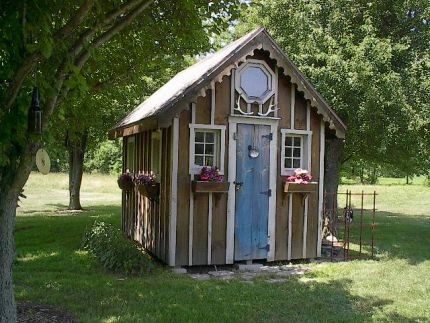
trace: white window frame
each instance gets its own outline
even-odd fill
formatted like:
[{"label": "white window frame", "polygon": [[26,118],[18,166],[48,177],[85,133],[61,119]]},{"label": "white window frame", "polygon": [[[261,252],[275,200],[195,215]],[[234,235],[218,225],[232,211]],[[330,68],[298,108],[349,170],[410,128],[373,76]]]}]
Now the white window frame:
[{"label": "white window frame", "polygon": [[303,130],[281,129],[281,149],[280,164],[281,176],[288,176],[293,175],[296,168],[286,168],[284,162],[286,154],[285,140],[287,136],[296,137],[302,137],[301,144],[301,155],[300,168],[303,168],[311,172],[311,159],[312,153],[311,155],[312,137],[312,131]]},{"label": "white window frame", "polygon": [[215,166],[219,168],[219,172],[222,176],[224,173],[225,145],[225,135],[226,125],[218,125],[196,124],[189,124],[190,131],[190,135],[189,158],[189,172],[191,175],[195,174],[199,174],[203,166],[196,165],[194,164],[195,158],[195,132],[200,130],[203,131],[211,131],[216,133],[215,138],[215,147],[214,151],[215,155]]},{"label": "white window frame", "polygon": [[[277,80],[276,75],[264,60],[252,59],[248,59],[246,62],[239,66],[235,74],[235,89],[247,103],[256,103],[263,104],[272,97],[277,90],[276,84]],[[243,90],[241,86],[241,76],[242,72],[246,70],[249,67],[253,67],[260,68],[267,77],[270,78],[269,83],[269,88],[267,92],[262,97],[256,98],[250,98]]]},{"label": "white window frame", "polygon": [[[155,130],[151,132],[151,172],[154,172],[154,173],[157,177],[157,181],[161,181],[161,172],[162,166],[161,168],[162,148],[162,131],[160,130]],[[154,158],[157,153],[158,157],[158,165],[155,165],[156,159]],[[158,140],[158,151],[155,150],[155,142],[157,142]],[[158,173],[155,172],[154,171],[155,166],[158,168]]]}]

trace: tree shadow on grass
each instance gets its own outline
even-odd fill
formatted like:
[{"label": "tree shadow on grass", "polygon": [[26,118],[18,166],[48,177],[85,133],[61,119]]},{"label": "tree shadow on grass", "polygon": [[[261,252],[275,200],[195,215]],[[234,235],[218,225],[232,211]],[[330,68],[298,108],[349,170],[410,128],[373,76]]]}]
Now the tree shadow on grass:
[{"label": "tree shadow on grass", "polygon": [[386,253],[389,258],[405,259],[410,264],[415,265],[430,260],[430,250],[428,247],[430,244],[430,216],[416,216],[384,212],[377,212],[377,225],[375,233],[375,242],[378,253],[382,254]]}]

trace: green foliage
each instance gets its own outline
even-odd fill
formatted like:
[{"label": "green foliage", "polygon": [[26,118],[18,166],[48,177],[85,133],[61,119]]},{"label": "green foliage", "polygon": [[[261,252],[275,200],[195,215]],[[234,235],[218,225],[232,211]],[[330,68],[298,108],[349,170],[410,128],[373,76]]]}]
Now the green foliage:
[{"label": "green foliage", "polygon": [[358,161],[365,160],[370,163],[397,165],[406,171],[421,172],[425,169],[429,170],[430,153],[427,147],[430,139],[430,93],[429,88],[430,66],[430,28],[429,23],[430,5],[428,1],[366,1],[332,0],[323,2],[318,0],[256,0],[253,5],[241,19],[243,24],[238,24],[237,33],[242,33],[263,24],[285,51],[317,88],[346,123],[348,127],[345,149],[345,159]]},{"label": "green foliage", "polygon": [[100,221],[96,221],[89,230],[85,232],[81,247],[91,253],[104,268],[112,272],[129,275],[136,274],[141,274],[149,271],[153,268],[153,264],[150,258],[137,244],[130,240],[117,228],[110,224]]},{"label": "green foliage", "polygon": [[93,150],[91,155],[87,156],[85,164],[85,168],[87,171],[94,172],[94,171],[106,174],[117,174],[121,173],[122,169],[122,150],[121,141],[112,141],[108,140],[101,143],[98,147]]}]

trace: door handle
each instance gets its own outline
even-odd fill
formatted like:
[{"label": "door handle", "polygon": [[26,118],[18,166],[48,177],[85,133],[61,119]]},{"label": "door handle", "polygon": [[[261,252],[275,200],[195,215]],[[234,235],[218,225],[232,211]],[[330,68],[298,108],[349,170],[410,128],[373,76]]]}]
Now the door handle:
[{"label": "door handle", "polygon": [[241,189],[243,185],[243,182],[235,182],[237,181],[233,182],[235,186],[235,190],[237,191]]}]

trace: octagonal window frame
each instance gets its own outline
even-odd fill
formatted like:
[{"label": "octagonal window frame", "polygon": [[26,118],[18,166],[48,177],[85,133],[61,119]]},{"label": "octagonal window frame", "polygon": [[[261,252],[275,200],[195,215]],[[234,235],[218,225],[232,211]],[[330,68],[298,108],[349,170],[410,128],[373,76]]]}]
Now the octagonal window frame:
[{"label": "octagonal window frame", "polygon": [[[265,61],[261,60],[253,59],[249,59],[237,69],[235,77],[235,86],[236,90],[242,97],[247,103],[256,103],[263,104],[272,97],[275,92],[276,88],[276,76],[275,74]],[[264,92],[263,95],[257,98],[248,96],[248,95],[244,90],[241,85],[241,79],[242,73],[250,67],[255,67],[261,69],[268,78],[268,83],[269,89]]]}]

